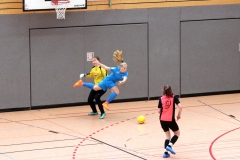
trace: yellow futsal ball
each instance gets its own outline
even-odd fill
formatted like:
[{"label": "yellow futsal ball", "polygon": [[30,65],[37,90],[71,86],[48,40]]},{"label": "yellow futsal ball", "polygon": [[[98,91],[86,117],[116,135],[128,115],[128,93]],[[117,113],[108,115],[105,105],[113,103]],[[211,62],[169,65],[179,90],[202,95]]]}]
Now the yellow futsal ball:
[{"label": "yellow futsal ball", "polygon": [[146,119],[145,116],[141,115],[140,116],[139,115],[137,119],[139,124],[143,124],[144,123]]}]

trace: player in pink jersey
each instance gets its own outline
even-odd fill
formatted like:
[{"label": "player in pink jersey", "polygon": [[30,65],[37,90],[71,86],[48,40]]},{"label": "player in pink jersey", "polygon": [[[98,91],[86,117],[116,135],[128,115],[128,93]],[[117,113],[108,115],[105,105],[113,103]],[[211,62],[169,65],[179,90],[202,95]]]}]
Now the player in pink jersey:
[{"label": "player in pink jersey", "polygon": [[[161,126],[166,135],[166,139],[164,145],[164,151],[163,158],[167,158],[171,156],[170,155],[168,152],[169,150],[172,154],[176,154],[174,150],[172,148],[173,145],[177,140],[180,135],[180,131],[178,126],[175,120],[175,104],[179,107],[177,118],[178,121],[181,117],[182,107],[179,100],[177,96],[174,95],[172,91],[171,86],[167,85],[166,84],[163,88],[163,96],[160,97],[158,107],[158,113],[160,114],[159,118]],[[174,135],[171,139],[171,135],[169,129],[170,129],[173,131]]]}]

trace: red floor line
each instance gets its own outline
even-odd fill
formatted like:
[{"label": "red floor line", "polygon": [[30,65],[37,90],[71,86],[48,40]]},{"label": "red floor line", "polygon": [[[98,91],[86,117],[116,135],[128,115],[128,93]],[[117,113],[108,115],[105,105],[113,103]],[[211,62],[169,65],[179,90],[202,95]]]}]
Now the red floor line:
[{"label": "red floor line", "polygon": [[229,133],[234,131],[238,129],[240,129],[240,127],[239,127],[237,128],[236,128],[225,133],[219,136],[215,139],[214,140],[211,144],[209,148],[209,152],[211,156],[213,159],[213,160],[217,160],[216,159],[213,154],[212,151],[213,144],[220,138]]},{"label": "red floor line", "polygon": [[[28,120],[12,121],[4,122],[0,122],[0,124],[3,123],[7,123],[20,122],[29,121],[44,120],[42,119],[30,119]],[[63,117],[49,118],[45,118],[49,120],[53,119],[68,118],[77,117],[86,116],[88,115],[80,115],[76,116],[71,116]],[[129,112],[130,111],[124,112],[117,112],[120,113],[130,113],[142,111],[150,111],[155,110],[155,109],[152,109],[148,110],[140,110]],[[195,107],[206,106],[204,105],[197,105],[195,106],[185,106],[182,108],[190,108]],[[231,104],[240,103],[240,102],[232,102],[234,103],[230,103],[214,104],[209,104],[212,105],[218,105]],[[157,105],[155,106],[144,107],[144,108],[148,108],[155,107],[156,109],[157,112]],[[128,109],[122,109],[118,110],[115,111],[128,110],[130,109]],[[129,108],[132,109],[140,109],[138,108]],[[74,114],[74,113],[73,113],[70,113],[68,114],[65,115]],[[110,114],[117,114],[115,113],[107,113]],[[112,110],[110,111],[114,111],[116,110]],[[75,114],[79,114],[77,113],[75,113]]]},{"label": "red floor line", "polygon": [[[226,103],[212,104],[208,104],[211,105],[220,105],[231,104],[235,104],[240,103],[240,102],[234,102],[230,103]],[[184,106],[184,108],[190,108],[195,107],[206,106],[204,105],[200,104],[202,105],[187,106]],[[157,103],[156,106],[152,106],[142,107],[143,108],[156,108],[157,110]],[[139,108],[129,108],[127,109],[119,109],[122,110],[128,110],[135,109],[139,110]],[[68,113],[66,114],[55,114],[58,115],[64,115],[75,114],[79,114],[77,113]],[[114,111],[116,110],[111,110]]]},{"label": "red floor line", "polygon": [[[124,110],[139,110],[139,106],[138,108],[128,108],[124,109],[112,110],[112,109],[109,111],[117,111],[121,110],[119,111]],[[65,114],[54,114],[57,115],[65,115],[76,114],[80,114],[78,113],[67,113]],[[147,107],[141,107],[141,109],[146,108],[150,108],[152,107],[150,106],[145,106]],[[87,114],[88,113],[90,112],[83,112]],[[151,106],[154,107],[157,107],[155,106]]]},{"label": "red floor line", "polygon": [[[49,118],[41,119],[43,118],[35,119],[24,120],[16,121],[11,121],[13,120],[6,122],[0,122],[1,123],[10,123],[19,122],[30,121],[45,120],[58,119],[65,118],[80,117],[85,116],[89,116],[87,115],[80,115],[76,116],[71,116],[63,117]],[[143,111],[151,111],[154,109],[151,109],[147,110],[139,110],[130,112],[130,111],[122,112],[110,113],[106,113],[108,114],[112,114],[127,113],[131,113]]]},{"label": "red floor line", "polygon": [[[77,116],[70,116],[62,117],[50,118],[40,119],[42,118],[38,119],[32,119],[26,120],[14,121],[10,120],[12,121],[0,122],[0,124],[3,123],[10,123],[19,122],[32,121],[47,120],[55,119],[68,118],[79,117],[86,116],[88,115],[79,115]],[[152,111],[156,109],[148,109],[150,110],[145,110],[131,111],[133,112],[128,111],[124,112],[120,112],[114,113],[115,112],[111,113],[106,113],[108,114],[112,114],[127,113],[131,113],[143,111]],[[199,114],[202,114],[208,116],[210,116],[202,113],[201,113]],[[186,109],[187,109],[187,107],[183,107]],[[194,112],[196,111],[194,111],[190,110],[193,112]],[[198,113],[200,112],[196,112],[197,113]],[[214,116],[213,118],[215,118]]]},{"label": "red floor line", "polygon": [[[105,127],[98,130],[94,132],[88,136],[86,137],[81,141],[77,144],[74,150],[72,155],[72,159],[75,159],[76,158],[76,154],[78,149],[84,141],[93,136],[91,135],[94,133],[98,134],[95,132],[100,132],[101,130],[108,129],[110,127],[114,126],[114,124],[117,125],[115,124],[120,124],[127,121],[131,119],[136,119],[136,117],[133,118],[128,118],[124,120],[120,120],[120,121]],[[155,112],[151,113],[151,114],[155,114]],[[148,115],[150,114],[144,114],[146,115],[144,116]]]}]

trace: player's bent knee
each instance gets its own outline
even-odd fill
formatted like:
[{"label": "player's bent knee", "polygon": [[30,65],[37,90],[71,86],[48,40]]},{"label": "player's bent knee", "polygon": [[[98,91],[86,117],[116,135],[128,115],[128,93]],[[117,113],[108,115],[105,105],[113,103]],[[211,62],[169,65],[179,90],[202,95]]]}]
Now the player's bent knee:
[{"label": "player's bent knee", "polygon": [[179,138],[180,134],[180,130],[176,131],[175,130],[174,135],[177,135]]}]

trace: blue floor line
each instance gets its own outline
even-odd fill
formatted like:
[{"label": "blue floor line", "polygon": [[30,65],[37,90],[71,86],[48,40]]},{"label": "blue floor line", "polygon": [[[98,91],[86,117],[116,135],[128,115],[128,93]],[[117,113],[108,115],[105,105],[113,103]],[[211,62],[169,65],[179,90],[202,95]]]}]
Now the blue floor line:
[{"label": "blue floor line", "polygon": [[4,154],[0,152],[0,154],[1,154],[6,157],[12,160],[14,160],[14,159],[5,154]]}]

